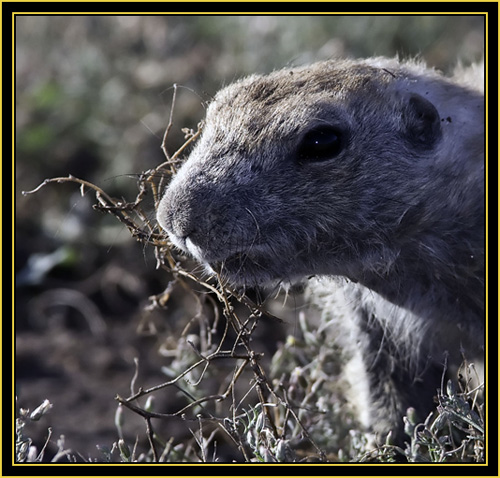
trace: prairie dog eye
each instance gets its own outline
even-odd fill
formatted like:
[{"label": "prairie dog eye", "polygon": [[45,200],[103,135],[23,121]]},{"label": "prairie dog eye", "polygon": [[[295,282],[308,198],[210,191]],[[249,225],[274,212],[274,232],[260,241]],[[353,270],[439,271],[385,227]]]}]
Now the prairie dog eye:
[{"label": "prairie dog eye", "polygon": [[298,159],[300,162],[309,161],[321,161],[330,159],[338,155],[343,148],[344,144],[343,134],[339,129],[331,126],[321,126],[311,130],[305,134],[298,148]]}]

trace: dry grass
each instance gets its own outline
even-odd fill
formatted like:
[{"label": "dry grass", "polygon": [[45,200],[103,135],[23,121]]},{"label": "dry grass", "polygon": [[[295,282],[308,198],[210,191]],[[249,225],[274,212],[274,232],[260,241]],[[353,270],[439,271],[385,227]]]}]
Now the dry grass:
[{"label": "dry grass", "polygon": [[[142,173],[137,177],[138,193],[132,201],[114,198],[93,183],[71,176],[48,179],[28,194],[34,193],[49,184],[70,182],[79,185],[82,195],[90,191],[95,193],[95,209],[110,214],[126,226],[132,236],[146,246],[153,248],[157,267],[166,271],[166,276],[173,278],[163,292],[151,297],[143,318],[144,323],[153,311],[163,310],[174,294],[188,294],[197,312],[186,323],[183,331],[159,351],[171,361],[161,370],[169,379],[149,388],[136,387],[139,370],[130,383],[130,396],[117,395],[118,406],[115,423],[118,439],[109,450],[101,447],[101,457],[95,461],[122,462],[213,462],[221,461],[256,462],[322,462],[373,461],[392,462],[403,457],[412,462],[484,462],[484,412],[478,389],[471,390],[467,378],[459,392],[450,381],[445,391],[441,391],[436,412],[423,423],[416,423],[410,412],[406,420],[409,445],[403,450],[389,444],[367,452],[367,438],[360,432],[341,395],[342,385],[336,371],[340,355],[323,334],[309,329],[305,315],[299,312],[298,327],[271,359],[260,353],[253,338],[260,320],[281,321],[260,304],[222,284],[217,276],[207,277],[192,271],[188,260],[173,247],[150,214],[144,198],[151,195],[156,209],[166,186],[182,161],[182,153],[199,136],[202,124],[197,131],[185,130],[186,143],[172,156],[167,154],[166,144],[172,121],[176,88],[169,124],[165,132],[162,147],[167,160],[155,168]],[[52,407],[46,402],[32,413],[20,408],[17,423],[17,457],[19,462],[43,462],[44,446],[39,452],[26,435],[31,422],[39,420]],[[149,448],[139,451],[138,442],[127,444],[122,431],[125,408],[144,419]],[[189,429],[192,439],[177,443],[173,438],[157,432],[157,423],[181,419]],[[178,407],[174,412],[164,413],[155,410],[155,396],[168,392],[178,397]],[[64,441],[58,440],[59,451],[52,461],[77,461],[77,454],[65,449]]]}]

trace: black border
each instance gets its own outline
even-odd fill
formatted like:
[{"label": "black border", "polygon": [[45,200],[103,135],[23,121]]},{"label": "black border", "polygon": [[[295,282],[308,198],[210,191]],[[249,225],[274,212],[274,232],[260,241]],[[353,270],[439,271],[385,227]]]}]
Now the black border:
[{"label": "black border", "polygon": [[13,258],[12,229],[12,165],[11,161],[12,115],[10,110],[12,86],[12,14],[48,14],[55,12],[126,14],[184,14],[189,11],[204,14],[221,14],[229,12],[239,14],[283,13],[318,14],[340,13],[399,14],[437,14],[441,13],[488,14],[488,122],[489,132],[488,190],[489,272],[488,309],[489,313],[488,388],[490,408],[487,432],[489,452],[486,465],[469,465],[459,466],[434,464],[422,467],[418,465],[319,465],[267,464],[222,466],[217,464],[159,465],[127,464],[93,465],[85,469],[87,464],[11,465],[13,439],[11,433],[12,414],[11,363],[5,359],[2,367],[3,401],[3,445],[2,476],[94,476],[98,475],[141,476],[185,475],[190,476],[249,476],[281,474],[288,476],[378,475],[385,476],[419,476],[424,475],[463,476],[498,476],[498,421],[495,413],[498,406],[498,359],[497,336],[498,299],[494,278],[499,276],[494,252],[498,247],[498,169],[498,95],[498,2],[489,2],[327,2],[287,3],[267,2],[83,2],[2,2],[2,88],[3,110],[2,213],[3,231],[2,238],[3,280],[2,301],[3,319],[2,323],[3,357],[10,356],[5,353],[11,349],[12,328],[10,306],[13,267],[8,258]]}]

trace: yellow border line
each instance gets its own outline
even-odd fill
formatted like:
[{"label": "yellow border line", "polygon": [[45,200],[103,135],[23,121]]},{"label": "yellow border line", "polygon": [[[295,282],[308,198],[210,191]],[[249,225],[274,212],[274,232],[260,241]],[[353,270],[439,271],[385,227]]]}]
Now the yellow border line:
[{"label": "yellow border line", "polygon": [[[432,12],[432,15],[446,14],[450,16],[469,15],[485,16],[485,115],[486,121],[485,138],[486,142],[485,157],[485,180],[488,175],[488,130],[487,126],[488,112],[487,92],[488,88],[488,12]],[[12,12],[12,112],[15,113],[15,17],[29,15],[46,16],[59,15],[89,15],[89,12]],[[250,463],[145,463],[136,465],[159,466],[207,466],[211,467],[244,466],[251,466],[256,464]],[[156,12],[98,12],[93,15],[111,15],[118,16],[135,15],[139,16],[168,14],[173,15],[200,15],[214,12]],[[352,466],[356,467],[363,466],[374,467],[373,463],[276,463],[272,466]],[[375,14],[386,15],[422,15],[422,12],[343,12],[342,15],[353,15],[357,16]],[[488,440],[485,440],[485,452],[487,459],[486,463],[448,463],[441,465],[446,467],[451,466],[484,467],[488,465]],[[12,258],[15,252],[15,208],[14,193],[15,189],[13,186],[12,219]],[[286,12],[288,16],[313,15],[338,15],[340,12],[309,12]],[[486,286],[488,276],[488,203],[486,199]],[[14,363],[15,327],[12,327],[12,390],[15,392]],[[12,460],[12,467],[39,466],[57,466],[61,464],[41,463],[32,464],[24,463],[15,463],[13,455]],[[120,463],[78,463],[71,466],[123,466],[128,464]],[[258,12],[216,12],[221,16],[253,14]],[[12,155],[12,184],[15,185],[15,149],[13,146]],[[439,466],[439,463],[409,463],[397,465],[410,466]],[[411,0],[385,0],[389,3],[416,3]],[[442,0],[447,3],[471,3],[467,0]],[[12,120],[12,145],[15,146],[15,124]],[[114,3],[121,3],[136,2],[136,0],[108,0]],[[294,3],[302,0],[276,0],[277,3]],[[486,287],[486,317],[488,317],[488,288]],[[1,3],[26,3],[23,1],[1,0]],[[284,12],[263,12],[267,15],[284,15]],[[83,0],[84,3],[100,3],[100,0]],[[12,266],[12,284],[15,284],[15,270]],[[13,417],[16,417],[16,405],[13,399]],[[67,0],[50,0],[55,3],[67,3]],[[250,3],[267,3],[268,0],[256,0]],[[149,0],[153,3],[170,3],[160,0]],[[218,0],[222,3],[234,3],[234,0]],[[169,475],[173,478],[183,478],[187,475]],[[12,304],[14,304],[15,290],[12,286]],[[2,216],[2,200],[0,196],[0,220]],[[486,319],[485,333],[487,339],[488,329],[488,322]],[[376,467],[393,465],[388,463],[380,463]],[[333,3],[328,0],[316,0],[320,3]],[[73,477],[85,477],[89,475],[74,474]],[[256,475],[238,475],[242,478],[252,477]],[[366,0],[350,0],[350,3],[362,2]],[[485,353],[485,365],[487,370],[488,357]],[[185,0],[183,3],[199,2],[195,0]],[[486,425],[488,422],[488,407],[486,407]],[[486,401],[488,401],[488,387],[485,387],[486,393]],[[201,0],[201,3],[213,3],[208,0]],[[488,192],[488,184],[486,180],[486,197]],[[0,268],[2,265],[2,254],[0,254]],[[2,424],[2,414],[0,414],[0,427]],[[343,474],[335,476],[339,478],[344,478]],[[0,291],[0,301],[4,296]],[[0,181],[3,173],[0,169]],[[415,476],[411,472],[406,476]],[[3,101],[0,97],[0,108]],[[0,356],[0,367],[3,362]],[[0,66],[0,74],[4,71]],[[0,224],[0,234],[3,232]],[[141,478],[138,474],[134,478]],[[0,338],[3,336],[0,330]],[[15,447],[13,451],[15,456]]]}]

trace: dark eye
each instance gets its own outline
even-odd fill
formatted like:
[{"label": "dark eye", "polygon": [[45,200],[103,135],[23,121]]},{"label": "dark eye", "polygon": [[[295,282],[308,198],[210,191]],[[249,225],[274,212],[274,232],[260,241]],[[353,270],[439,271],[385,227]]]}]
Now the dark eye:
[{"label": "dark eye", "polygon": [[341,131],[337,128],[329,126],[322,126],[314,129],[305,134],[298,148],[298,161],[320,161],[330,159],[338,155],[343,148],[344,144]]}]

